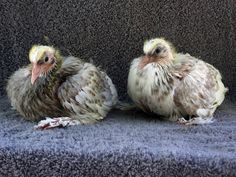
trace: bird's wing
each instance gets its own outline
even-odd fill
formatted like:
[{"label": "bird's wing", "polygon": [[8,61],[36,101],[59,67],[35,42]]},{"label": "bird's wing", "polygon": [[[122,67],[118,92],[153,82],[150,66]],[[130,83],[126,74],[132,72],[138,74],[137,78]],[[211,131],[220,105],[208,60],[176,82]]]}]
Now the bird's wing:
[{"label": "bird's wing", "polygon": [[180,80],[182,79],[190,73],[193,69],[197,61],[197,59],[193,57],[188,54],[183,54],[179,53],[181,54],[176,54],[173,67],[174,68],[173,73],[173,75],[179,79]]},{"label": "bird's wing", "polygon": [[73,67],[69,66],[72,73],[76,72],[77,73],[66,77],[64,81],[59,88],[58,92],[58,96],[63,106],[69,111],[71,115],[77,117],[80,121],[85,123],[95,121],[94,119],[102,119],[116,102],[117,100],[117,95],[116,90],[109,77],[103,72],[102,72],[97,68],[91,64],[87,63],[80,63],[79,66],[75,66],[73,71]]},{"label": "bird's wing", "polygon": [[174,97],[174,101],[177,107],[181,108],[181,112],[186,113],[189,115],[196,115],[196,111],[199,109],[204,109],[213,110],[224,100],[217,98],[216,94],[218,90],[221,90],[218,97],[222,97],[225,92],[224,87],[222,87],[221,77],[219,71],[213,67],[213,66],[195,58],[189,55],[179,54],[176,61],[174,63],[174,67],[173,74],[176,78],[177,81],[175,85]]},{"label": "bird's wing", "polygon": [[31,83],[30,82],[30,75],[31,77],[30,67],[25,67],[18,70],[12,74],[8,80],[8,81],[6,89],[8,96],[11,100],[11,103],[14,109],[21,110],[21,109],[20,105],[25,101],[22,99],[23,95],[29,91]]}]

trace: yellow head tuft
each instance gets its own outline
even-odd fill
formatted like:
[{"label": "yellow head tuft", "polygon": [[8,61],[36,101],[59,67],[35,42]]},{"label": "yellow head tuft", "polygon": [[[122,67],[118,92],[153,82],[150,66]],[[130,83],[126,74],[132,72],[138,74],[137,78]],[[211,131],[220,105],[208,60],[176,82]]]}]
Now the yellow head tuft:
[{"label": "yellow head tuft", "polygon": [[144,46],[143,48],[144,54],[148,55],[150,54],[154,54],[155,50],[160,46],[161,46],[167,49],[167,51],[171,52],[172,54],[172,56],[175,52],[175,50],[172,44],[168,41],[163,38],[155,38],[144,42]]},{"label": "yellow head tuft", "polygon": [[40,45],[34,45],[30,50],[29,55],[29,59],[31,63],[36,63],[44,57],[46,52],[48,52],[54,54],[56,51],[53,47]]}]

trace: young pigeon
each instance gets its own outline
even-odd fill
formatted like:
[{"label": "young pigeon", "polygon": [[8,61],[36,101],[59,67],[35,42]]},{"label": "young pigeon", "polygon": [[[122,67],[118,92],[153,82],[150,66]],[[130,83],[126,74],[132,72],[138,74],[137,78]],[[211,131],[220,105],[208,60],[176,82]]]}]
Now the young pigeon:
[{"label": "young pigeon", "polygon": [[219,71],[211,65],[188,54],[176,53],[171,43],[161,38],[155,38],[157,39],[152,39],[144,43],[144,56],[134,59],[131,64],[128,79],[128,94],[137,106],[146,112],[153,112],[171,121],[178,121],[184,124],[204,124],[212,122],[213,114],[218,106],[223,102],[227,88],[225,88],[221,80],[221,75]]},{"label": "young pigeon", "polygon": [[34,45],[29,52],[29,59],[31,64],[26,67],[20,69],[13,74],[8,81],[7,88],[7,93],[13,107],[26,119],[35,121],[36,120],[41,120],[44,116],[48,119],[40,121],[37,127],[43,129],[61,126],[92,123],[104,118],[117,102],[117,91],[111,80],[104,71],[103,72],[92,64],[81,61],[79,58],[73,57],[61,57],[59,50],[49,46]]}]

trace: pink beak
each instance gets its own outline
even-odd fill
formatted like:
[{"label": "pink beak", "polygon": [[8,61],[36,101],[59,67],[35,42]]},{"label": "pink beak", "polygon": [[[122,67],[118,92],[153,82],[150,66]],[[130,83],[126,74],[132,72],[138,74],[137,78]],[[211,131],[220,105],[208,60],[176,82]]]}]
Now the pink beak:
[{"label": "pink beak", "polygon": [[33,64],[33,66],[31,78],[31,82],[33,85],[39,76],[40,76],[41,72],[41,66],[37,64]]}]

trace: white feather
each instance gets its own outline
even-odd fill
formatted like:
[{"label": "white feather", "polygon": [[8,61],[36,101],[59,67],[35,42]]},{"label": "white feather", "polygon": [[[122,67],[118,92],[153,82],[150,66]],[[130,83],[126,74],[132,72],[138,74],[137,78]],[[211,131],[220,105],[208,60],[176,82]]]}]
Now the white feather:
[{"label": "white feather", "polygon": [[[131,97],[134,101],[138,103],[141,99],[143,103],[149,107],[149,109],[156,113],[161,114],[165,116],[168,116],[173,114],[174,108],[173,96],[174,90],[171,91],[170,94],[166,95],[161,104],[158,103],[158,97],[162,94],[161,91],[157,94],[155,95],[151,93],[153,87],[157,87],[156,83],[157,83],[158,78],[159,79],[165,80],[161,74],[161,72],[156,72],[156,68],[155,65],[151,64],[147,64],[141,71],[138,67],[141,58],[137,58],[132,62],[128,78],[128,92]],[[141,78],[139,72],[142,72],[142,76]],[[159,87],[161,88],[156,88],[160,90],[163,88]],[[140,83],[137,86],[136,82]]]}]

